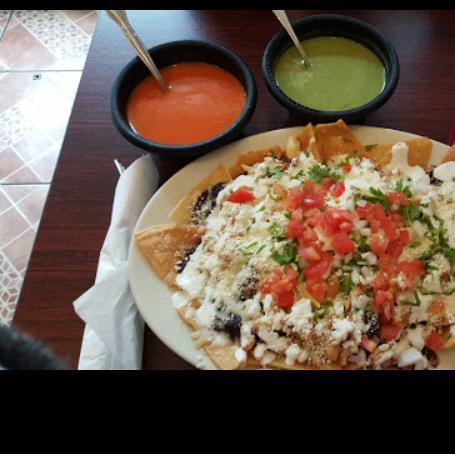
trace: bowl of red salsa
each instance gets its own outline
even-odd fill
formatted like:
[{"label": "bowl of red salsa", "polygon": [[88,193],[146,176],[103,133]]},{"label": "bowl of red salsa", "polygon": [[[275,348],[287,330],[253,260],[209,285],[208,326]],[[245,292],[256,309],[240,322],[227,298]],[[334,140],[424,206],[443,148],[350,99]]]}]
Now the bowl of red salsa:
[{"label": "bowl of red salsa", "polygon": [[162,92],[146,67],[138,57],[129,62],[116,79],[111,93],[111,108],[113,121],[119,132],[128,140],[137,146],[147,151],[171,157],[187,157],[201,155],[226,144],[238,136],[250,119],[256,106],[257,90],[254,78],[250,70],[243,60],[233,52],[223,47],[209,42],[190,40],[184,40],[162,44],[148,50],[170,88],[168,92]]}]

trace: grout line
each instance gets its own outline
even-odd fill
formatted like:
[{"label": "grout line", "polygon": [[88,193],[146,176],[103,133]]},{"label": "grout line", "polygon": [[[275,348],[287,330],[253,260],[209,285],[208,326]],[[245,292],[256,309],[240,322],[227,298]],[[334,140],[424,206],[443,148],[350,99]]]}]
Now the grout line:
[{"label": "grout line", "polygon": [[0,70],[0,73],[18,73],[39,72],[83,72],[83,70],[73,69],[34,69],[36,70],[30,69],[21,69],[17,70],[11,69],[7,69],[3,70]]},{"label": "grout line", "polygon": [[23,281],[23,277],[21,274],[17,269],[10,259],[3,250],[3,249],[4,248],[0,249],[0,252],[3,257],[7,262],[10,267],[18,274],[19,278],[21,278]]},{"label": "grout line", "polygon": [[2,31],[0,34],[0,40],[2,39],[5,33],[11,19],[15,10],[11,10],[10,14]]},{"label": "grout line", "polygon": [[20,234],[19,235],[15,237],[7,243],[4,244],[1,249],[3,253],[4,248],[5,248],[15,241],[23,236],[28,232],[31,230],[36,234],[37,233],[34,229],[33,227],[29,227]]},{"label": "grout line", "polygon": [[0,181],[0,187],[3,186],[11,186],[36,185],[49,185],[52,183],[50,182],[32,182],[26,183],[22,182],[14,183],[8,183],[10,182],[2,183]]},{"label": "grout line", "polygon": [[[18,22],[42,45],[46,48],[48,52],[52,54],[57,60],[65,60],[61,56],[57,55],[53,50],[49,48],[38,34],[34,32],[29,28],[28,29],[27,25],[18,18],[17,17]],[[62,10],[56,10],[59,14],[59,15],[63,17],[65,21],[69,22],[70,24],[74,25],[85,35],[90,39],[90,35],[89,35],[65,15],[60,11]],[[89,43],[89,47],[87,53],[85,54],[85,58],[86,60],[90,47],[90,41]],[[85,60],[84,61],[84,67],[85,65]]]},{"label": "grout line", "polygon": [[[13,204],[18,205],[18,204],[26,199],[30,196],[35,193],[35,191],[39,188],[34,188],[33,190],[23,197],[15,201],[5,192],[3,192],[3,193],[12,205]],[[26,186],[24,185],[31,186],[36,186],[36,184],[30,183],[31,184],[24,183],[21,185]],[[49,185],[50,187],[50,183],[39,183],[42,185]],[[12,184],[11,182],[10,186],[17,186],[19,185]],[[0,184],[0,189],[3,185],[4,184]]]},{"label": "grout line", "polygon": [[[39,178],[42,183],[41,177],[28,165],[28,164],[24,162],[24,164],[20,167],[3,178],[9,178],[13,176],[21,170],[25,168],[27,168]],[[0,181],[0,184],[17,184],[13,182],[10,183],[6,182],[5,182]],[[26,184],[34,184],[32,183],[23,183]]]},{"label": "grout line", "polygon": [[[76,21],[72,21],[77,24],[77,23],[90,16],[91,15],[95,14],[95,15],[97,14],[97,10],[92,10],[91,12],[84,16],[80,18]],[[62,11],[61,9],[60,11]],[[71,18],[70,20],[72,20]]]}]

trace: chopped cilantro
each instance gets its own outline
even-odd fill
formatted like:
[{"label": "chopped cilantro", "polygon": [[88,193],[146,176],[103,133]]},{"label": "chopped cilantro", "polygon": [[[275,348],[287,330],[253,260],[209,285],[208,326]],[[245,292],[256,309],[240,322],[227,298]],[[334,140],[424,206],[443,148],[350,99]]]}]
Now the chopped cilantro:
[{"label": "chopped cilantro", "polygon": [[281,225],[277,223],[273,223],[273,224],[269,226],[267,230],[271,233],[272,237],[273,237],[279,241],[285,240],[285,232]]},{"label": "chopped cilantro", "polygon": [[258,243],[259,242],[255,241],[239,249],[241,253],[244,257],[249,258],[257,254],[262,251],[265,247],[265,245],[264,244],[260,246],[257,250],[254,250],[258,244]]},{"label": "chopped cilantro", "polygon": [[385,209],[389,209],[390,208],[390,204],[388,200],[386,195],[380,190],[375,188],[370,187],[370,191],[371,195],[369,194],[365,195],[361,195],[360,198],[366,200],[366,201],[374,204],[377,203],[382,204]]},{"label": "chopped cilantro", "polygon": [[404,194],[409,198],[411,198],[412,197],[412,193],[409,187],[404,185],[404,183],[402,179],[401,179],[396,183],[395,190],[396,192],[400,192]]},{"label": "chopped cilantro", "polygon": [[418,295],[417,291],[414,291],[414,294],[415,300],[413,301],[406,300],[400,301],[401,306],[402,305],[419,306],[421,305],[421,301]]},{"label": "chopped cilantro", "polygon": [[355,242],[357,246],[357,250],[361,253],[369,252],[370,250],[370,248],[367,242],[367,240],[365,236],[359,235],[357,239],[354,239]]},{"label": "chopped cilantro", "polygon": [[291,179],[295,179],[300,180],[304,176],[304,172],[303,170],[299,170],[299,172],[295,175],[291,177]]},{"label": "chopped cilantro", "polygon": [[445,290],[442,292],[433,292],[427,291],[420,287],[419,286],[419,290],[421,294],[426,295],[438,295],[442,294],[448,296],[449,296],[455,293],[455,287],[451,288],[452,289]]},{"label": "chopped cilantro", "polygon": [[259,254],[266,246],[264,243],[256,252],[256,254]]},{"label": "chopped cilantro", "polygon": [[257,212],[260,212],[265,210],[265,205],[263,205],[259,210],[258,208]]},{"label": "chopped cilantro", "polygon": [[406,205],[401,205],[399,209],[399,211],[405,222],[408,226],[412,225],[415,221],[419,220],[423,220],[425,217],[419,207],[415,204],[411,202]]},{"label": "chopped cilantro", "polygon": [[430,233],[429,237],[433,244],[431,250],[426,252],[422,255],[422,259],[427,260],[437,253],[440,253],[446,257],[446,258],[453,259],[455,258],[455,249],[449,246],[445,237],[447,230],[442,219],[436,217],[439,224],[438,227],[434,227],[430,229]]},{"label": "chopped cilantro", "polygon": [[297,247],[293,244],[288,244],[284,246],[282,254],[275,249],[273,249],[271,256],[273,260],[277,262],[281,265],[289,264],[290,263],[295,261],[297,252]]},{"label": "chopped cilantro", "polygon": [[306,151],[304,153],[307,158],[310,157],[310,152]]},{"label": "chopped cilantro", "polygon": [[287,219],[291,219],[292,216],[291,213],[285,213],[284,215]]},{"label": "chopped cilantro", "polygon": [[351,275],[349,274],[343,274],[340,279],[340,284],[341,290],[345,295],[349,295],[354,286]]},{"label": "chopped cilantro", "polygon": [[277,166],[278,167],[273,167],[271,168],[267,167],[267,171],[266,176],[275,177],[273,178],[279,179],[283,176],[284,172],[281,168]]},{"label": "chopped cilantro", "polygon": [[316,164],[310,168],[309,173],[308,171],[309,178],[316,182],[316,183],[320,183],[324,178],[327,178],[331,176],[337,181],[342,179],[341,175],[333,171],[328,167],[325,165],[318,165]]},{"label": "chopped cilantro", "polygon": [[255,241],[251,243],[250,244],[239,249],[243,256],[248,257],[252,256],[254,252],[253,249],[258,243],[259,242]]}]

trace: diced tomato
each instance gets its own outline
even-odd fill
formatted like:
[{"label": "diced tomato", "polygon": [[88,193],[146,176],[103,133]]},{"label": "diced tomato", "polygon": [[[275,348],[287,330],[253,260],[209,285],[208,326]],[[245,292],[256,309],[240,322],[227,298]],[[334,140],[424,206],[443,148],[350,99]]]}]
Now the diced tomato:
[{"label": "diced tomato", "polygon": [[288,223],[286,227],[286,236],[289,238],[298,238],[302,236],[306,230],[307,228],[304,222],[292,219],[288,222]]},{"label": "diced tomato", "polygon": [[246,203],[255,200],[255,196],[254,195],[248,188],[244,187],[240,187],[230,195],[227,199],[229,201],[235,203]]},{"label": "diced tomato", "polygon": [[339,294],[340,290],[340,285],[339,278],[335,275],[333,275],[329,280],[327,283],[327,297],[329,298],[333,298],[337,296]]},{"label": "diced tomato", "polygon": [[316,261],[320,260],[321,257],[316,248],[312,246],[303,246],[305,247],[301,247],[297,250],[301,258],[308,261]]},{"label": "diced tomato", "polygon": [[406,278],[405,283],[405,289],[410,289],[414,287],[416,283],[416,279],[424,274],[424,261],[417,259],[409,261],[404,261],[397,264],[396,270],[397,274],[401,272],[405,274]]},{"label": "diced tomato", "polygon": [[374,296],[373,305],[377,307],[381,307],[382,306],[387,302],[393,301],[393,293],[389,290],[377,290]]},{"label": "diced tomato", "polygon": [[390,217],[386,217],[381,220],[381,226],[388,238],[388,239],[392,241],[398,237],[397,225]]},{"label": "diced tomato", "polygon": [[376,290],[373,301],[373,307],[374,312],[379,313],[383,316],[386,321],[390,321],[393,315],[394,295],[391,290]]},{"label": "diced tomato", "polygon": [[404,220],[400,213],[396,212],[390,212],[389,215],[390,219],[394,221],[397,226],[404,225]]},{"label": "diced tomato", "polygon": [[292,210],[294,210],[300,207],[301,207],[301,203],[306,194],[303,188],[295,188],[290,191],[289,192],[287,196],[282,202],[284,204]]},{"label": "diced tomato", "polygon": [[318,279],[313,279],[311,280],[307,280],[305,285],[308,292],[313,298],[319,302],[323,302],[325,300],[325,296],[327,288],[327,284],[325,282]]},{"label": "diced tomato", "polygon": [[391,258],[398,259],[403,251],[404,247],[400,240],[394,240],[389,243],[389,244],[386,250],[386,252]]},{"label": "diced tomato", "polygon": [[436,299],[431,305],[430,310],[431,314],[437,316],[439,316],[443,314],[446,310],[446,305],[443,299]]},{"label": "diced tomato", "polygon": [[324,190],[327,191],[335,184],[335,178],[331,176],[329,177],[327,177],[322,180],[321,185]]},{"label": "diced tomato", "polygon": [[345,165],[344,165],[341,167],[342,171],[346,174],[350,172],[352,168],[353,167],[349,164]]},{"label": "diced tomato", "polygon": [[278,307],[284,310],[292,309],[291,308],[295,301],[295,295],[294,291],[289,291],[291,292],[287,292],[277,295],[276,299],[276,303]]},{"label": "diced tomato", "polygon": [[388,203],[392,204],[405,205],[409,205],[409,200],[405,194],[400,192],[391,192],[387,194]]},{"label": "diced tomato", "polygon": [[373,234],[368,242],[373,253],[378,256],[385,253],[389,243],[389,241],[383,231],[379,231]]},{"label": "diced tomato", "polygon": [[302,204],[302,208],[305,210],[316,208],[319,209],[323,207],[324,205],[324,199],[321,195],[315,194],[309,194],[304,197]]},{"label": "diced tomato", "polygon": [[347,232],[351,231],[354,227],[353,220],[354,220],[353,216],[349,211],[338,209],[332,208],[328,208],[326,212],[323,213],[317,218],[316,222],[327,235],[332,236],[337,233],[341,231],[341,226],[344,226],[342,231]]},{"label": "diced tomato", "polygon": [[380,336],[381,340],[390,341],[395,340],[404,326],[401,323],[397,322],[389,322],[387,323],[381,323],[380,334]]},{"label": "diced tomato", "polygon": [[307,244],[315,242],[318,240],[318,237],[315,231],[309,228],[307,228],[301,237],[303,242]]},{"label": "diced tomato", "polygon": [[376,277],[373,282],[372,285],[374,289],[379,290],[385,290],[389,289],[390,285],[390,280],[388,277],[384,272],[380,272]]},{"label": "diced tomato", "polygon": [[397,267],[397,271],[399,272],[403,272],[409,276],[412,277],[416,276],[420,276],[424,274],[424,263],[423,261],[419,259],[414,259],[416,260],[406,261],[400,262]]},{"label": "diced tomato", "polygon": [[292,210],[298,208],[302,208],[305,210],[316,208],[322,208],[324,205],[324,193],[322,189],[315,185],[315,183],[309,180],[307,180],[302,188],[295,188],[290,191],[289,192],[283,202],[284,205]]},{"label": "diced tomato", "polygon": [[341,232],[334,235],[332,239],[331,246],[338,254],[343,255],[350,253],[355,251],[355,244],[346,232]]},{"label": "diced tomato", "polygon": [[356,211],[360,219],[366,219],[370,224],[372,232],[375,233],[381,228],[382,228],[387,236],[391,240],[396,239],[397,235],[397,223],[391,216],[387,216],[385,212],[384,208],[381,204],[378,203],[374,204],[367,204],[363,207],[357,207]]},{"label": "diced tomato", "polygon": [[409,242],[410,238],[409,232],[407,229],[403,229],[399,231],[399,240],[404,247]]},{"label": "diced tomato", "polygon": [[357,205],[356,208],[357,215],[358,215],[360,219],[364,219],[368,220],[368,219],[370,216],[371,204],[365,204],[365,206],[363,206]]},{"label": "diced tomato", "polygon": [[295,300],[295,296],[294,292],[297,284],[297,273],[293,268],[289,267],[283,272],[280,268],[276,268],[273,272],[274,276],[266,279],[260,284],[260,290],[262,294],[271,294],[273,297],[276,304],[283,309],[289,309],[293,304]]},{"label": "diced tomato", "polygon": [[292,220],[301,221],[303,220],[303,212],[302,208],[298,208],[294,210],[293,210],[291,214],[291,218]]},{"label": "diced tomato", "polygon": [[444,342],[443,338],[439,335],[434,333],[430,333],[425,340],[425,345],[431,350],[435,352],[438,352],[444,349]]},{"label": "diced tomato", "polygon": [[370,339],[366,336],[362,336],[361,345],[364,349],[370,353],[371,353],[375,350],[377,346],[377,342],[374,341]]},{"label": "diced tomato", "polygon": [[327,277],[333,262],[333,257],[325,251],[320,251],[319,253],[321,257],[319,261],[310,263],[303,271],[303,273],[306,279],[317,279],[321,280]]},{"label": "diced tomato", "polygon": [[332,195],[336,198],[340,197],[345,191],[345,186],[344,182],[340,181],[333,185],[332,191]]},{"label": "diced tomato", "polygon": [[283,199],[286,198],[287,194],[287,192],[284,186],[278,183],[275,183],[272,188],[272,189],[275,194]]}]

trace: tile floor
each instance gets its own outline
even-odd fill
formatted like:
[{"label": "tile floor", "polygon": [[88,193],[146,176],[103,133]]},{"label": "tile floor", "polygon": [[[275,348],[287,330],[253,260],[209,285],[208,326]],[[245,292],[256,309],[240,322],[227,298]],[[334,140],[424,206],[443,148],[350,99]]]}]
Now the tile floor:
[{"label": "tile floor", "polygon": [[97,19],[97,12],[93,10],[0,10],[0,324],[9,324],[12,320],[35,237],[55,167]]}]

